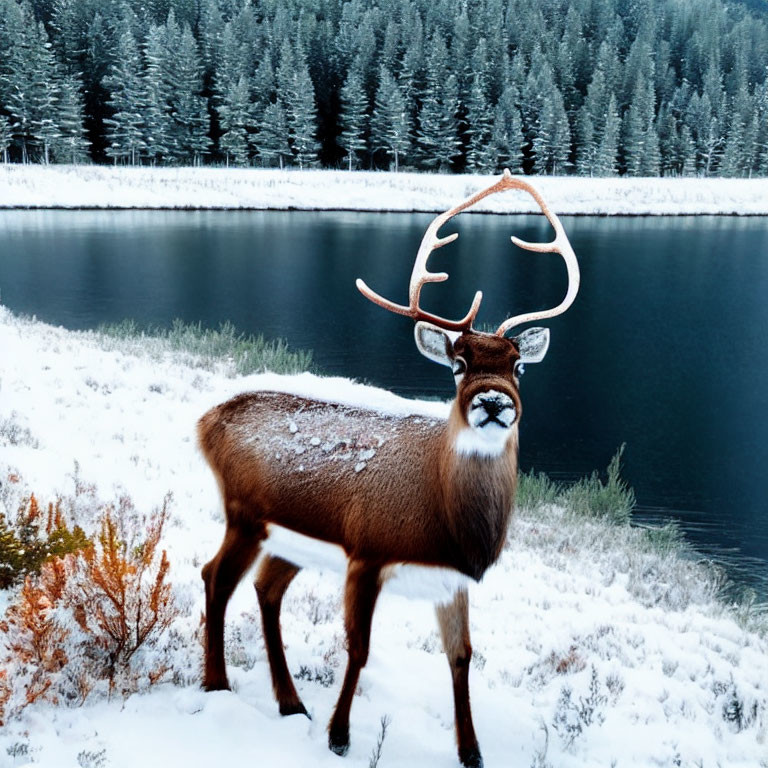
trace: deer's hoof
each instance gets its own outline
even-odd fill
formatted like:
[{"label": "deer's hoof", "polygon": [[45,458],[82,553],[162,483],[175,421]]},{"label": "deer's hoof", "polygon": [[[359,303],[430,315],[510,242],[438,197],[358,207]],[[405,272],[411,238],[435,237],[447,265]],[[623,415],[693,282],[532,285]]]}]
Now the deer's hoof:
[{"label": "deer's hoof", "polygon": [[459,751],[459,758],[461,763],[464,768],[483,768],[483,761],[478,745],[472,746],[474,747]]},{"label": "deer's hoof", "polygon": [[330,750],[336,754],[342,757],[346,755],[349,749],[350,742],[349,737],[349,733],[348,728],[342,731],[329,730],[329,738],[328,742]]},{"label": "deer's hoof", "polygon": [[288,716],[300,714],[305,715],[310,721],[312,718],[301,701],[297,699],[297,701],[284,704],[280,704],[279,711],[282,716]]}]

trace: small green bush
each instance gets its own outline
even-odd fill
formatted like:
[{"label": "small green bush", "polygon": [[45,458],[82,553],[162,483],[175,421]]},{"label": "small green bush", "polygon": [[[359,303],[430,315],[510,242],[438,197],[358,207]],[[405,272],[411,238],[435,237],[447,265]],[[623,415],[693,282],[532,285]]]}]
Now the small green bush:
[{"label": "small green bush", "polygon": [[0,589],[5,589],[21,582],[26,575],[39,573],[44,563],[55,557],[59,557],[91,547],[92,542],[77,524],[70,529],[63,517],[61,509],[61,499],[49,503],[46,514],[42,511],[34,493],[21,504],[15,519],[10,522],[0,513]]},{"label": "small green bush", "polygon": [[543,473],[521,473],[518,484],[517,495],[517,506],[524,509],[535,509],[542,506],[555,504],[565,508],[573,515],[600,519],[619,525],[629,524],[635,504],[635,493],[620,476],[621,459],[625,448],[623,444],[610,461],[604,482],[597,471],[569,486],[564,486],[555,482]]}]

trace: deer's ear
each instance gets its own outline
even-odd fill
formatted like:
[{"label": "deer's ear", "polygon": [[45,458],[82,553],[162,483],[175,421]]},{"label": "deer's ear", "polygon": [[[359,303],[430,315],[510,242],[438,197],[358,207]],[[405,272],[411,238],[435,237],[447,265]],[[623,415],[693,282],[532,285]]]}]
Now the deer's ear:
[{"label": "deer's ear", "polygon": [[433,361],[451,367],[453,360],[453,343],[460,334],[459,332],[453,332],[444,330],[427,322],[420,321],[416,323],[414,333],[417,347],[424,356]]},{"label": "deer's ear", "polygon": [[550,334],[549,329],[541,327],[533,327],[524,331],[514,339],[518,346],[520,354],[520,363],[536,363],[541,362],[547,353],[550,341]]}]

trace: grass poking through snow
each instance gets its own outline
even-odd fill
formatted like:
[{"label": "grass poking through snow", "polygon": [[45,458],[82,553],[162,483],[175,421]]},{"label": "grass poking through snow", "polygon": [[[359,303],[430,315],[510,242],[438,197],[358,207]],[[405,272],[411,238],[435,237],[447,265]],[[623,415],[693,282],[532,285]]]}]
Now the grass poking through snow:
[{"label": "grass poking through snow", "polygon": [[148,354],[159,357],[169,352],[177,353],[189,365],[207,370],[219,370],[230,376],[245,375],[269,371],[281,374],[298,374],[313,369],[311,351],[292,350],[284,339],[267,340],[261,334],[257,335],[239,333],[231,322],[222,323],[218,330],[205,328],[199,323],[186,323],[176,318],[170,328],[154,327],[143,328],[133,320],[126,320],[116,324],[101,325],[96,332],[107,348],[127,352]]}]

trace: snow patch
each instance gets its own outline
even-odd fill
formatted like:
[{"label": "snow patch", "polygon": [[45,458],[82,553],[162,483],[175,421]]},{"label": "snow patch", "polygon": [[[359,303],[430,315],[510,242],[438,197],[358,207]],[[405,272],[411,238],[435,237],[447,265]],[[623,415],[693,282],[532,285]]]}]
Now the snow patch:
[{"label": "snow patch", "polygon": [[[124,168],[105,166],[44,166],[0,165],[0,208],[143,208],[356,210],[361,211],[441,212],[498,179],[498,175],[456,175],[357,171],[194,168]],[[768,179],[674,178],[592,178],[543,176],[528,178],[539,190],[557,215],[679,215],[702,214],[768,215]],[[487,197],[472,208],[473,212],[512,213],[539,213],[537,205],[527,193],[514,191]]]}]

